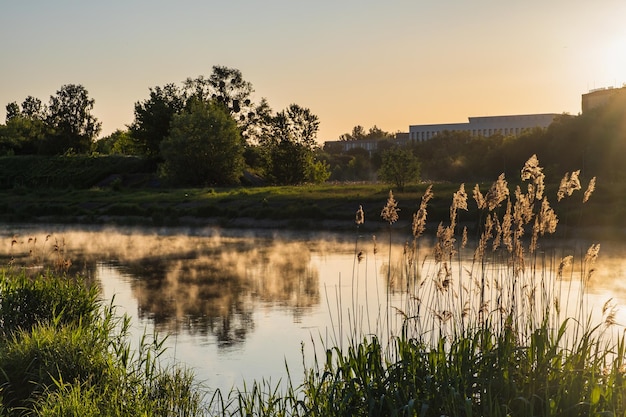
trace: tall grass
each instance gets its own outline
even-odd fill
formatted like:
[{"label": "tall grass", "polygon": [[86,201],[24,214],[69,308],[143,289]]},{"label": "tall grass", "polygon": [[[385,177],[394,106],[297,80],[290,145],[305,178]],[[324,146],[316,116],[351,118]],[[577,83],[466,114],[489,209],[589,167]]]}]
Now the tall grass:
[{"label": "tall grass", "polygon": [[[362,316],[353,299],[352,311],[345,316],[338,305],[339,322],[347,319],[352,323],[337,325],[339,333],[348,329],[348,344],[343,346],[343,334],[336,335],[321,357],[315,356],[313,365],[305,365],[305,377],[302,386],[288,388],[289,401],[273,401],[281,406],[279,415],[336,416],[558,416],[590,416],[622,415],[626,414],[625,343],[623,333],[615,331],[615,313],[609,304],[604,306],[601,317],[592,318],[586,294],[600,246],[594,243],[579,261],[574,261],[574,253],[564,253],[549,237],[556,232],[558,219],[545,193],[543,172],[536,157],[532,157],[521,170],[526,189],[518,187],[511,191],[503,175],[487,190],[474,187],[473,197],[480,214],[479,222],[463,219],[462,213],[468,209],[468,197],[463,184],[452,197],[449,222],[438,224],[433,251],[422,251],[420,241],[426,228],[427,205],[433,194],[430,187],[423,196],[402,254],[391,253],[393,228],[397,215],[397,203],[391,192],[381,214],[389,227],[389,251],[379,278],[386,280],[388,293],[399,289],[403,294],[402,308],[390,311],[387,301],[381,303],[384,317],[375,334],[355,331],[363,326]],[[566,174],[558,190],[557,199],[574,198],[581,189],[578,173]],[[365,220],[361,206],[356,217],[355,263],[368,256],[381,257],[375,253],[365,253],[358,241],[358,229]],[[596,182],[593,178],[580,203],[588,201]],[[262,398],[254,391],[235,393],[241,398]],[[272,415],[259,406],[251,415]],[[233,414],[248,415],[240,406]],[[353,285],[358,285],[359,277],[353,277]],[[468,245],[475,236],[471,250]]]},{"label": "tall grass", "polygon": [[[1,312],[8,318],[0,353],[2,401],[6,415],[201,415],[280,416],[588,416],[626,415],[626,339],[616,328],[614,308],[609,303],[595,317],[586,295],[600,247],[595,243],[578,259],[549,237],[556,233],[559,220],[545,193],[543,169],[534,155],[521,170],[522,185],[511,189],[502,175],[486,191],[475,185],[470,203],[463,183],[453,195],[447,220],[435,226],[433,246],[422,244],[427,227],[428,206],[435,191],[429,186],[419,202],[402,253],[394,253],[392,242],[401,236],[397,228],[398,204],[391,191],[380,215],[387,224],[386,237],[365,246],[359,232],[366,218],[362,207],[357,211],[352,300],[346,304],[338,297],[332,340],[312,341],[314,355],[307,359],[303,345],[303,383],[294,385],[289,368],[284,382],[255,381],[229,393],[214,392],[203,409],[202,396],[189,372],[161,368],[162,340],[142,341],[138,351],[133,351],[127,342],[129,319],[116,319],[110,308],[95,308],[93,294],[90,289],[81,290],[90,303],[46,301],[43,314],[34,306],[22,309],[35,311],[24,324],[3,305]],[[363,310],[358,299],[361,278],[356,271],[358,262],[371,257],[375,264],[374,278],[387,283],[386,295],[375,294],[381,309],[377,317]],[[581,196],[581,204],[589,200],[596,182],[593,178],[583,195],[578,172],[566,174],[556,194],[557,202]],[[76,298],[68,287],[44,282],[53,278],[43,275],[34,280],[42,295],[32,298],[46,300],[50,292],[59,293],[62,300]],[[6,278],[2,291],[8,301],[30,299],[10,294],[14,286],[30,290],[32,277]],[[390,296],[395,291],[403,296],[400,307],[392,305]],[[474,203],[480,218],[463,218]],[[378,249],[388,244],[388,251]]]},{"label": "tall grass", "polygon": [[116,316],[113,307],[101,305],[96,287],[81,280],[58,273],[27,274],[25,270],[11,268],[0,271],[0,316],[2,327],[0,345],[0,415],[13,416],[33,415],[50,416],[83,416],[87,415],[112,416],[191,416],[202,415],[202,394],[191,373],[183,369],[162,367],[158,358],[163,352],[163,339],[144,337],[137,350],[131,347],[129,330],[131,321],[125,316]]}]

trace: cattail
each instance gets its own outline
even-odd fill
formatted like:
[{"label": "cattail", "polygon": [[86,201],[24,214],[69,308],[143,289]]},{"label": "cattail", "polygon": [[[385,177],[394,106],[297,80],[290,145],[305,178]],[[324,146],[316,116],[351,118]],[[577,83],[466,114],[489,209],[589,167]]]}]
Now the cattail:
[{"label": "cattail", "polygon": [[385,206],[381,212],[381,217],[391,225],[398,220],[398,213],[399,209],[397,207],[397,202],[394,198],[392,191],[390,189],[389,196],[387,202]]},{"label": "cattail", "polygon": [[594,176],[589,182],[588,186],[584,194],[583,203],[586,203],[589,199],[591,195],[594,191],[595,189],[596,177]]},{"label": "cattail", "polygon": [[358,226],[364,223],[364,212],[361,205],[360,204],[359,208],[356,213],[356,217],[355,222],[357,226]]}]

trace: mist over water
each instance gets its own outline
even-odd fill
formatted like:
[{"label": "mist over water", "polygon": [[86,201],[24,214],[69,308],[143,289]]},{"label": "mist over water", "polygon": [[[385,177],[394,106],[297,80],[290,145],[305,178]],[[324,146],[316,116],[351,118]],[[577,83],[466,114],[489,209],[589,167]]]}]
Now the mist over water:
[{"label": "mist over water", "polygon": [[[138,340],[144,333],[168,335],[165,361],[190,366],[208,387],[229,391],[231,387],[266,379],[275,383],[286,378],[285,363],[289,366],[292,381],[298,382],[302,379],[303,363],[311,363],[315,351],[345,343],[352,335],[387,334],[402,325],[400,313],[411,300],[404,291],[413,284],[402,280],[397,260],[402,257],[403,243],[393,243],[391,265],[388,261],[389,243],[379,236],[375,255],[372,237],[347,234],[307,233],[216,229],[75,227],[50,225],[0,227],[0,263],[38,271],[58,265],[60,261],[71,261],[70,272],[82,274],[100,284],[104,303],[114,302],[120,314],[127,313],[132,317],[134,336]],[[626,324],[625,246],[618,242],[604,242],[590,283],[589,314],[600,317],[602,307],[608,299],[615,307],[617,324]],[[434,268],[429,245],[420,248],[420,261],[426,273]],[[561,251],[577,251],[584,254],[588,242],[568,242]],[[471,250],[459,255],[471,259]],[[570,273],[574,276],[578,267],[574,264]],[[575,294],[577,281],[570,284]]]}]

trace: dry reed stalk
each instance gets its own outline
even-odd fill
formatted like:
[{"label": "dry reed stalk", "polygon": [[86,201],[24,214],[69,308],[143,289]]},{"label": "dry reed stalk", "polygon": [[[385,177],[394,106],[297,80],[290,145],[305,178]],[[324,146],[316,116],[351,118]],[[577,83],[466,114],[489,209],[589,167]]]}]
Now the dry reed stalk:
[{"label": "dry reed stalk", "polygon": [[579,178],[580,170],[576,170],[570,174],[569,172],[565,174],[560,183],[559,189],[557,193],[557,201],[561,201],[564,197],[568,197],[572,195],[574,191],[582,189]]},{"label": "dry reed stalk", "polygon": [[362,207],[360,204],[358,211],[357,209],[356,215],[355,222],[357,226],[358,226],[364,223],[364,212]]},{"label": "dry reed stalk", "polygon": [[499,207],[501,203],[509,197],[509,193],[508,184],[505,178],[504,174],[500,174],[496,182],[494,182],[484,198],[485,198],[484,206],[490,211],[492,211]]},{"label": "dry reed stalk", "polygon": [[397,202],[394,198],[392,191],[390,189],[388,199],[386,204],[381,212],[381,217],[391,225],[397,221],[399,217],[398,214],[399,209],[397,206]]},{"label": "dry reed stalk", "polygon": [[466,195],[464,184],[461,184],[458,191],[453,194],[453,200],[450,209],[450,220],[451,224],[450,226],[453,230],[456,226],[457,214],[457,210],[463,210],[468,211],[467,200],[467,193]]},{"label": "dry reed stalk", "polygon": [[429,185],[421,199],[420,206],[417,212],[413,214],[412,231],[413,235],[415,239],[419,238],[425,230],[426,224],[427,210],[427,206],[428,202],[432,199],[433,195],[432,189],[432,185]]},{"label": "dry reed stalk", "polygon": [[596,177],[594,176],[589,182],[588,186],[584,194],[583,201],[583,203],[586,203],[589,199],[591,195],[594,191],[595,189]]}]

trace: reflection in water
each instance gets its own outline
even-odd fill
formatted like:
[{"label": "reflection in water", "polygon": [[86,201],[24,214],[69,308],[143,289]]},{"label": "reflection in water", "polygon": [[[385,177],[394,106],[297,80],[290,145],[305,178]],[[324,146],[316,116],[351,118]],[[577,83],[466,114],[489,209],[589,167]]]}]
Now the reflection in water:
[{"label": "reflection in water", "polygon": [[109,263],[131,279],[131,287],[138,304],[138,318],[152,320],[157,331],[172,334],[182,331],[201,336],[214,335],[220,346],[227,347],[244,342],[249,332],[255,329],[253,311],[256,303],[278,305],[291,312],[295,320],[320,301],[318,272],[310,266],[311,254],[304,241],[267,238],[230,237],[211,234],[199,235],[142,233],[136,230],[130,234],[114,229],[102,231],[79,231],[71,230],[41,236],[25,232],[11,235],[3,252],[8,261],[27,266],[38,264],[54,266],[59,258],[72,259],[72,269],[93,276],[97,262]]},{"label": "reflection in water", "polygon": [[[37,228],[0,231],[0,263],[31,267],[52,266],[59,260],[72,260],[71,269],[100,281],[107,294],[122,292],[121,301],[142,324],[174,337],[169,340],[175,360],[182,357],[213,387],[227,389],[242,378],[284,377],[284,365],[287,361],[297,370],[290,376],[296,380],[301,359],[300,342],[306,342],[304,349],[309,354],[312,340],[340,344],[358,332],[369,334],[384,334],[392,327],[402,325],[401,312],[409,312],[433,294],[440,276],[429,245],[422,246],[412,266],[418,265],[419,275],[408,274],[401,243],[394,247],[390,263],[387,243],[378,243],[378,253],[374,249],[374,243],[364,237],[355,244],[353,237],[283,238],[250,234],[220,234],[213,230],[67,229]],[[591,313],[598,314],[609,297],[619,310],[615,317],[618,324],[626,325],[626,291],[624,246],[616,241],[602,244],[602,250],[589,285]],[[472,278],[470,271],[455,264],[448,285],[451,304],[457,297],[473,295],[464,289]],[[589,242],[574,242],[548,253],[546,259],[557,260],[540,266],[553,271],[564,254],[584,254]],[[564,292],[578,293],[576,282],[563,281]],[[574,277],[581,265],[573,264],[568,270]],[[471,260],[472,254],[470,250],[458,255]],[[484,265],[503,270],[496,263]],[[397,323],[389,323],[390,312]],[[354,256],[355,252],[362,254],[360,261]],[[473,301],[481,300],[480,295],[474,295]],[[483,306],[469,305],[477,311]]]},{"label": "reflection in water", "polygon": [[318,276],[316,271],[309,268],[310,254],[302,242],[261,241],[262,246],[258,248],[236,239],[222,239],[207,242],[205,247],[198,248],[192,257],[188,254],[184,259],[174,258],[143,258],[128,262],[123,269],[125,273],[135,278],[132,283],[133,291],[139,303],[139,317],[151,317],[159,331],[175,333],[182,329],[192,334],[205,335],[209,333],[216,336],[220,344],[226,346],[243,342],[248,332],[254,329],[253,312],[255,302],[278,304],[289,309],[295,317],[303,310],[319,303]]}]

